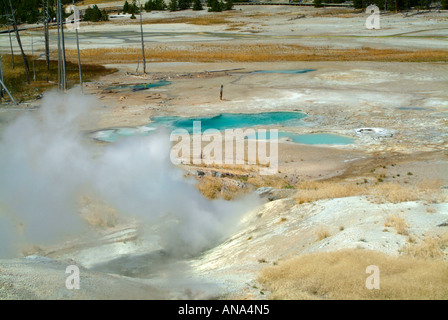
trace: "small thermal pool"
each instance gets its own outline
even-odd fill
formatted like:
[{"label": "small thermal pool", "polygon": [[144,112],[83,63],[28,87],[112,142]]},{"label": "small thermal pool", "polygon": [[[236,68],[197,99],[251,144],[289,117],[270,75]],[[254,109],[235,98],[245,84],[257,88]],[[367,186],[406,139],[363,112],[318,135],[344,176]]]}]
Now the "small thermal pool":
[{"label": "small thermal pool", "polygon": [[116,90],[121,91],[130,89],[134,92],[139,91],[150,89],[168,85],[172,82],[164,80],[162,80],[152,83],[146,84],[128,85],[124,85],[114,86],[106,88],[106,90]]},{"label": "small thermal pool", "polygon": [[147,136],[150,132],[155,130],[156,128],[144,126],[134,127],[136,128],[131,127],[115,128],[96,131],[91,134],[91,137],[95,139],[100,141],[112,143],[118,141],[121,137],[142,136]]},{"label": "small thermal pool", "polygon": [[427,110],[426,108],[420,107],[400,107],[396,109],[401,110],[416,110],[418,111]]}]

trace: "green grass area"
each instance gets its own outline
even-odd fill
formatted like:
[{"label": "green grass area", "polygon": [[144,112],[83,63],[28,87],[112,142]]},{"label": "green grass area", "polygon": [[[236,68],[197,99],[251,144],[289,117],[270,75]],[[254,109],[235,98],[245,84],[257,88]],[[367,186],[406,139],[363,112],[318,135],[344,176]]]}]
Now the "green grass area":
[{"label": "green grass area", "polygon": [[[50,61],[50,68],[48,71],[45,60],[34,60],[34,68],[36,77],[34,81],[33,61],[32,56],[27,56],[30,69],[30,84],[27,83],[26,73],[22,57],[18,55],[14,55],[15,69],[12,68],[12,55],[4,55],[2,61],[5,84],[15,100],[18,102],[35,99],[41,94],[46,91],[57,87],[58,77],[58,61]],[[90,64],[82,65],[83,82],[89,82],[101,76],[115,72],[117,69],[109,69],[103,66]],[[66,65],[67,83],[67,87],[70,88],[79,84],[79,75],[78,64],[72,63],[67,61]],[[9,102],[11,101],[6,91],[1,101]]]}]

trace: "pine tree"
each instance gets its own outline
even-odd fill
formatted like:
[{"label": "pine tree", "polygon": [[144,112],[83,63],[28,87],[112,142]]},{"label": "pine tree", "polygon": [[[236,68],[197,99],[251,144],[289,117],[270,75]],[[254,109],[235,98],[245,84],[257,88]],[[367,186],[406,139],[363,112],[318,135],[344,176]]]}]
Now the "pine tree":
[{"label": "pine tree", "polygon": [[83,18],[83,20],[87,21],[98,22],[98,21],[108,19],[107,14],[104,12],[105,17],[103,17],[103,13],[100,10],[95,4],[93,7],[93,8],[88,7],[85,12]]},{"label": "pine tree", "polygon": [[448,0],[441,0],[441,3],[442,9],[447,10],[448,8]]},{"label": "pine tree", "polygon": [[168,10],[171,11],[177,11],[178,9],[178,5],[177,0],[170,0],[168,7]]},{"label": "pine tree", "polygon": [[136,0],[133,0],[132,4],[130,6],[130,12],[128,13],[136,14],[140,12],[140,10],[138,6],[137,5]]},{"label": "pine tree", "polygon": [[193,10],[195,11],[199,11],[204,9],[203,8],[201,0],[194,0],[193,6]]},{"label": "pine tree", "polygon": [[167,6],[165,2],[163,1],[165,0],[156,0],[154,1],[155,9],[156,10],[162,10],[160,11],[166,10]]},{"label": "pine tree", "polygon": [[123,7],[123,13],[128,13],[129,11],[129,4],[127,0],[126,0]]},{"label": "pine tree", "polygon": [[223,8],[223,3],[218,0],[210,0],[209,5],[210,3],[208,11],[211,12],[221,12]]},{"label": "pine tree", "polygon": [[107,21],[109,20],[109,16],[105,10],[104,8],[101,13],[101,20],[103,21]]},{"label": "pine tree", "polygon": [[144,9],[149,12],[150,11],[154,10],[158,10],[162,11],[166,9],[167,7],[164,1],[165,0],[148,0],[145,4]]},{"label": "pine tree", "polygon": [[318,8],[316,7],[320,7],[324,6],[322,4],[322,0],[314,0],[313,3],[314,3],[314,7]]},{"label": "pine tree", "polygon": [[148,12],[152,11],[153,10],[154,10],[155,3],[151,0],[147,1],[144,5],[144,10]]},{"label": "pine tree", "polygon": [[181,10],[185,10],[190,8],[191,6],[191,0],[178,0],[178,9]]},{"label": "pine tree", "polygon": [[226,10],[232,10],[233,8],[233,0],[225,0],[224,7],[223,9]]},{"label": "pine tree", "polygon": [[362,9],[363,7],[363,1],[361,0],[353,0],[353,5],[355,9]]}]

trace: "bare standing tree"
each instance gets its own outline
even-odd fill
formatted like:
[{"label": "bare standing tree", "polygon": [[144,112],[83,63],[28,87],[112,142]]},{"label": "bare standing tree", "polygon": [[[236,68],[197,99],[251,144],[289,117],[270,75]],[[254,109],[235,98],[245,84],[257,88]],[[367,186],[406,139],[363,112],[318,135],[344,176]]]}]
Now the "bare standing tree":
[{"label": "bare standing tree", "polygon": [[36,81],[36,72],[35,67],[34,50],[34,41],[32,33],[31,36],[31,41],[32,57],[33,74],[33,81]]},{"label": "bare standing tree", "polygon": [[17,41],[19,45],[24,63],[27,77],[27,83],[30,84],[30,77],[29,73],[30,73],[29,67],[26,55],[23,49],[19,33],[13,7],[11,1],[12,0],[9,0],[10,7],[13,21],[13,25]]},{"label": "bare standing tree", "polygon": [[10,30],[9,19],[7,19],[7,25],[9,37],[10,46],[12,61],[12,68],[14,71],[15,67],[14,52],[12,42],[11,32]]},{"label": "bare standing tree", "polygon": [[56,3],[56,15],[57,29],[58,49],[58,90],[61,90],[62,86],[62,65],[61,50],[61,46],[60,27],[60,23],[59,4],[59,0]]},{"label": "bare standing tree", "polygon": [[80,84],[82,94],[83,92],[83,85],[82,70],[80,54],[79,40],[78,29],[78,21],[80,17],[79,16],[79,11],[75,4],[74,0],[72,0],[74,11],[74,20],[76,35],[77,46],[78,60],[79,73],[80,79]]},{"label": "bare standing tree", "polygon": [[145,56],[144,39],[143,31],[142,18],[142,6],[140,0],[139,0],[140,14],[140,18],[141,36],[142,51],[143,65],[143,73],[146,74],[146,61]]},{"label": "bare standing tree", "polygon": [[[0,59],[0,80],[4,83],[3,71],[2,66],[2,62],[3,56],[1,56]],[[3,86],[0,86],[0,97],[3,98],[4,94],[3,90]]]},{"label": "bare standing tree", "polygon": [[44,23],[45,43],[45,55],[46,59],[47,71],[51,70],[50,69],[50,59],[49,40],[49,22],[50,16],[49,18],[48,0],[46,0],[44,6],[45,4],[44,11],[45,9],[44,16]]},{"label": "bare standing tree", "polygon": [[63,8],[60,0],[58,0],[60,8],[59,13],[60,11],[61,18],[60,16],[61,31],[61,35],[62,55],[62,80],[63,78],[62,87],[63,91],[67,90],[66,89],[67,84],[66,71],[66,61],[65,46],[64,27],[64,19]]}]

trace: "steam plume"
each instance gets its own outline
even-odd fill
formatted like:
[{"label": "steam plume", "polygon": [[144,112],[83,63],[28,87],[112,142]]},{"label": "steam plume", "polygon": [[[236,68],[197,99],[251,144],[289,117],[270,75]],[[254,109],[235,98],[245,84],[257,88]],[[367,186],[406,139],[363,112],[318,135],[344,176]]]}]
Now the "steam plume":
[{"label": "steam plume", "polygon": [[[12,239],[19,236],[22,242],[44,244],[57,242],[63,237],[79,233],[87,226],[79,214],[79,196],[89,193],[99,197],[124,215],[138,218],[160,237],[160,243],[165,250],[173,254],[195,254],[215,244],[227,236],[242,215],[258,203],[255,197],[233,202],[206,200],[190,181],[184,180],[182,171],[171,164],[169,154],[171,146],[168,133],[161,129],[147,137],[132,137],[107,146],[98,157],[98,149],[81,133],[79,125],[88,120],[89,112],[98,102],[93,98],[74,93],[62,96],[51,92],[43,98],[41,110],[33,114],[28,113],[21,116],[3,130],[0,146],[0,257],[10,253],[13,247]],[[23,234],[19,235],[9,220],[23,223]]]}]

